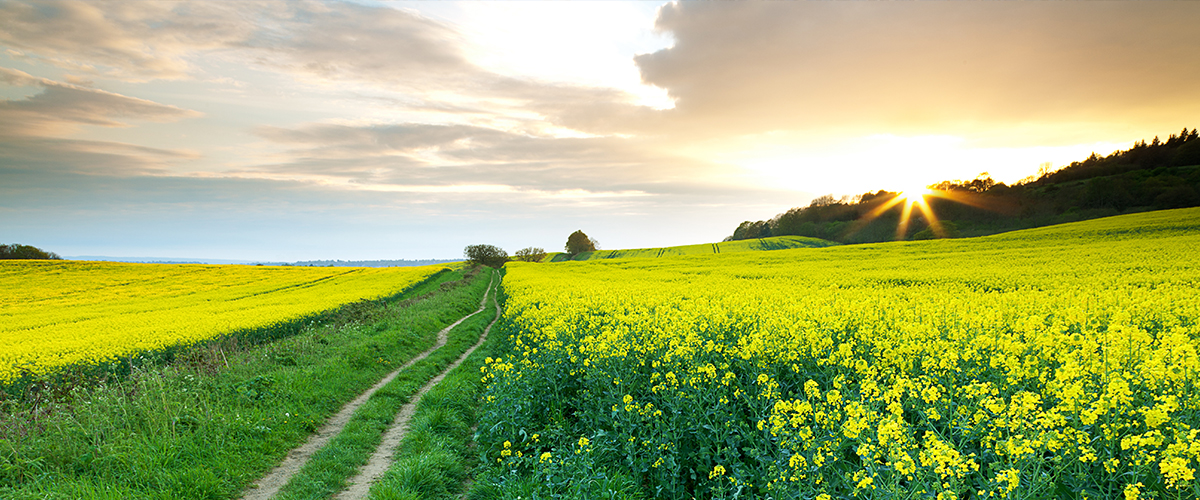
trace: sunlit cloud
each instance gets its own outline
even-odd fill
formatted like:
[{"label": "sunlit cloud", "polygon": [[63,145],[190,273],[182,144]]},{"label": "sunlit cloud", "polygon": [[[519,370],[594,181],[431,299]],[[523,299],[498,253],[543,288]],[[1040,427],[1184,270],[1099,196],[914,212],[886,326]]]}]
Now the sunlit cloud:
[{"label": "sunlit cloud", "polygon": [[757,182],[768,182],[798,190],[818,190],[847,194],[854,194],[881,189],[911,191],[945,180],[970,179],[983,172],[1000,182],[1013,183],[1036,173],[1039,167],[1049,164],[1058,168],[1087,157],[1094,152],[1103,156],[1128,146],[1132,143],[1097,143],[1054,146],[1014,147],[975,147],[965,138],[946,135],[905,137],[887,134],[858,137],[817,145],[810,144],[790,145],[767,139],[758,148],[719,156],[719,160],[744,166],[753,173]]},{"label": "sunlit cloud", "polygon": [[[614,247],[692,243],[723,238],[742,220],[761,220],[825,194],[852,195],[883,189],[907,193],[902,210],[932,220],[921,200],[956,193],[913,196],[930,183],[987,175],[1010,184],[1037,172],[1199,124],[1200,101],[1190,89],[1200,77],[1200,2],[970,2],[867,3],[855,2],[583,2],[76,2],[0,1],[0,211],[5,219],[44,217],[15,235],[47,236],[69,220],[58,208],[150,214],[168,224],[173,214],[215,231],[274,221],[326,220],[321,235],[388,217],[436,227],[446,255],[458,255],[464,236],[579,229],[584,221],[614,232],[600,237]],[[338,241],[377,237],[365,230]]]}]

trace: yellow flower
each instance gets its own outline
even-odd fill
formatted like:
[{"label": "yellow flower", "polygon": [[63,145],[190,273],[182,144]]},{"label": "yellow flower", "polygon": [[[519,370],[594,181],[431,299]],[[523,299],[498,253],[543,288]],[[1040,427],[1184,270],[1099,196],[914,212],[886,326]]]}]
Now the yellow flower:
[{"label": "yellow flower", "polygon": [[1129,484],[1125,486],[1124,493],[1124,500],[1139,500],[1140,496],[1140,490],[1144,487],[1142,483],[1138,482],[1139,483]]},{"label": "yellow flower", "polygon": [[1002,484],[1005,489],[1006,495],[1014,491],[1020,484],[1020,470],[1010,468],[999,472],[997,476],[997,482]]},{"label": "yellow flower", "polygon": [[1169,487],[1174,488],[1183,488],[1185,484],[1179,484],[1192,481],[1194,478],[1194,470],[1189,465],[1189,460],[1181,457],[1171,457],[1161,461],[1159,464],[1160,470]]},{"label": "yellow flower", "polygon": [[721,465],[716,465],[713,469],[709,474],[709,479],[713,479],[726,473],[726,469]]}]

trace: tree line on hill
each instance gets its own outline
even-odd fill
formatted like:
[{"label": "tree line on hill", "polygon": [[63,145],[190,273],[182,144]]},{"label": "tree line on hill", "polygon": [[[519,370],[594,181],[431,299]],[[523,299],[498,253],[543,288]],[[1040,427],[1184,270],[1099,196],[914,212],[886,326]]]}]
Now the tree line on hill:
[{"label": "tree line on hill", "polygon": [[789,235],[813,237],[845,243],[862,243],[938,237],[976,236],[1139,211],[1200,206],[1200,136],[1196,129],[1184,130],[1162,142],[1157,136],[1150,142],[1138,141],[1131,148],[1102,157],[1094,153],[1086,159],[1052,171],[1045,167],[1037,174],[1010,185],[994,181],[985,173],[970,181],[946,181],[930,186],[933,194],[924,198],[928,209],[939,222],[938,232],[922,210],[912,209],[908,223],[901,229],[906,204],[895,202],[900,193],[883,190],[851,197],[834,198],[831,194],[816,198],[806,207],[793,208],[768,220],[742,222],[726,241]]},{"label": "tree line on hill", "polygon": [[[466,246],[463,253],[469,263],[499,268],[509,261],[542,262],[548,254],[544,249],[537,247],[529,247],[516,251],[511,259],[503,248],[485,244],[479,244]],[[564,247],[565,251],[572,257],[584,252],[596,251],[599,245],[598,241],[588,236],[580,229],[570,234]]]},{"label": "tree line on hill", "polygon": [[60,256],[53,252],[49,252],[33,246],[18,244],[0,244],[0,260],[19,259],[63,260]]}]

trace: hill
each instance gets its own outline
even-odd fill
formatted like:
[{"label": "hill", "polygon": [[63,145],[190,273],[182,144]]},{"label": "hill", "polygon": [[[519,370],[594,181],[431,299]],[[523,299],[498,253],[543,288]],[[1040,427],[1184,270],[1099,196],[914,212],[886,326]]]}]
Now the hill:
[{"label": "hill", "polygon": [[602,250],[581,253],[572,258],[564,252],[549,253],[542,262],[560,262],[569,260],[582,261],[602,259],[631,258],[651,258],[686,255],[699,255],[777,250],[800,248],[816,248],[836,245],[837,243],[816,238],[797,236],[778,236],[730,242],[710,243],[667,247],[613,250]]},{"label": "hill", "polygon": [[513,263],[506,271],[504,312],[499,326],[511,338],[482,371],[487,381],[474,437],[488,468],[475,479],[498,498],[551,498],[566,486],[604,477],[623,488],[621,498],[976,498],[1101,498],[1195,498],[1196,453],[1186,454],[1200,433],[1200,343],[1195,330],[1200,321],[1200,208],[1144,212],[972,238],[907,241],[668,259],[598,260],[558,266]]},{"label": "hill", "polygon": [[[922,206],[912,207],[899,203],[902,193],[883,191],[839,199],[829,196],[818,197],[807,207],[793,208],[768,220],[744,221],[727,240],[733,241],[783,235],[809,236],[844,243],[861,243],[930,238],[937,236],[961,237],[976,236],[1144,211],[1200,206],[1200,133],[1185,129],[1178,135],[1172,135],[1164,142],[1155,137],[1151,142],[1139,141],[1131,148],[1102,158],[1096,154],[1055,171],[1044,171],[1012,185],[996,182],[985,174],[973,180],[946,181],[931,186]],[[911,217],[906,217],[905,210],[911,210]],[[945,227],[932,228],[935,222]]]}]

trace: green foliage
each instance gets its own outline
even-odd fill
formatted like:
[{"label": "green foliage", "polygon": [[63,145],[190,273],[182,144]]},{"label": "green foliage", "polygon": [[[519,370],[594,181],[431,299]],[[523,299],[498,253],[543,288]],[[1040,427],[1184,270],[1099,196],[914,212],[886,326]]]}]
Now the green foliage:
[{"label": "green foliage", "polygon": [[547,255],[546,251],[544,249],[536,247],[528,247],[519,250],[514,253],[514,260],[529,262],[540,262],[544,260]]},{"label": "green foliage", "polygon": [[465,247],[464,254],[470,262],[495,268],[503,266],[508,260],[508,254],[502,249],[492,245],[478,244]]},{"label": "green foliage", "polygon": [[[234,340],[179,352],[172,364],[140,366],[125,377],[59,388],[48,381],[29,384],[21,397],[0,399],[0,499],[62,498],[236,498],[247,485],[260,477],[346,403],[409,359],[433,345],[437,332],[453,321],[477,308],[488,276],[463,270],[442,274],[390,301],[361,304],[357,313],[349,312],[309,324],[291,337],[255,346]],[[344,361],[363,351],[375,354],[369,363],[351,367]]]},{"label": "green foliage", "polygon": [[[445,379],[422,398],[407,435],[396,452],[395,462],[390,469],[371,489],[371,498],[379,500],[417,498],[427,500],[458,499],[468,472],[478,465],[473,436],[483,385],[479,376],[480,368],[502,340],[494,331],[483,345],[447,375]],[[495,316],[494,304],[489,301],[489,313],[481,316],[480,324],[490,323]]]},{"label": "green foliage", "polygon": [[[488,307],[485,311],[467,320],[449,332],[447,344],[407,369],[376,393],[356,411],[341,433],[322,449],[290,480],[277,497],[282,500],[291,499],[324,498],[341,490],[348,479],[358,472],[358,467],[365,463],[380,443],[383,433],[390,427],[401,408],[431,379],[442,371],[478,340],[486,326],[495,316],[493,308]],[[471,285],[479,294],[489,284],[485,278]]]},{"label": "green foliage", "polygon": [[924,240],[940,238],[956,238],[960,236],[960,232],[956,224],[951,221],[941,221],[936,231],[933,225],[914,234],[912,239],[917,240]]},{"label": "green foliage", "polygon": [[584,252],[591,252],[597,250],[596,241],[588,236],[579,229],[569,236],[565,245],[565,251],[571,255],[577,255]]},{"label": "green foliage", "polygon": [[[1139,211],[1200,206],[1200,134],[1186,129],[1164,141],[1137,142],[1132,148],[1103,157],[1096,155],[1054,171],[1048,168],[1011,186],[997,182],[984,173],[972,180],[946,181],[930,186],[936,194],[925,198],[927,206],[941,221],[954,221],[961,236],[978,236],[1025,228],[1045,226]],[[921,211],[914,209],[906,232],[896,234],[906,207],[901,203],[889,204],[899,193],[882,191],[837,199],[830,195],[817,198],[807,207],[791,209],[768,220],[742,222],[728,239],[735,241],[773,236],[798,235],[848,243],[882,242],[936,234]]]},{"label": "green foliage", "polygon": [[0,259],[29,259],[52,260],[63,260],[60,256],[53,252],[48,252],[33,246],[17,244],[0,244]]}]

